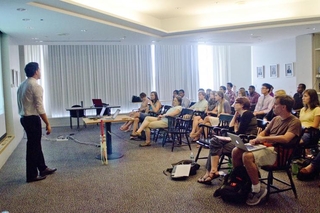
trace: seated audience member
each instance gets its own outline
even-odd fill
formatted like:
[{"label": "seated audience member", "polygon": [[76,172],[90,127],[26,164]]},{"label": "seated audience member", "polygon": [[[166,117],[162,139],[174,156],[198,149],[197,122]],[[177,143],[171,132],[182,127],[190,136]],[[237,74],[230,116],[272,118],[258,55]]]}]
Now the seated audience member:
[{"label": "seated audience member", "polygon": [[[276,115],[274,114],[273,110],[271,110],[264,116],[263,120],[267,121],[271,121]],[[275,97],[279,96],[283,96],[287,94],[286,93],[284,90],[277,90],[274,95],[275,95]]]},{"label": "seated audience member", "polygon": [[229,99],[230,106],[231,104],[232,106],[234,102],[236,97],[235,92],[233,90],[233,84],[230,82],[227,83],[227,88],[226,95],[228,95]]},{"label": "seated audience member", "polygon": [[205,98],[205,94],[206,96],[205,92],[199,92],[198,95],[198,102],[197,102],[193,105],[188,109],[192,109],[196,111],[205,111],[208,105],[208,101]]},{"label": "seated audience member", "polygon": [[206,88],[206,96],[205,98],[208,102],[210,98],[210,94],[212,90],[208,88],[207,90]]},{"label": "seated audience member", "polygon": [[250,109],[254,109],[252,110],[253,112],[256,105],[260,96],[260,94],[258,94],[255,90],[255,88],[252,84],[251,87],[250,85],[248,89],[249,91],[249,96],[248,96],[250,103],[251,107],[250,105]]},{"label": "seated audience member", "polygon": [[179,96],[179,90],[174,90],[173,93],[172,102],[171,106],[173,106],[174,100],[175,97],[178,96]]},{"label": "seated audience member", "polygon": [[218,91],[215,96],[217,103],[216,107],[210,115],[206,116],[204,120],[204,124],[213,126],[217,126],[219,122],[219,115],[222,114],[231,114],[231,107],[228,101],[226,99],[225,101],[224,95],[222,92]]},{"label": "seated audience member", "polygon": [[[248,98],[246,94],[246,92],[244,88],[242,87],[240,87],[237,95],[236,99],[241,97]],[[233,107],[235,103],[234,101],[234,104],[231,106]]]},{"label": "seated audience member", "polygon": [[268,125],[265,130],[260,133],[256,138],[249,141],[253,145],[263,143],[267,143],[270,145],[267,148],[258,150],[251,152],[247,152],[238,148],[234,148],[232,152],[232,162],[234,168],[240,166],[245,166],[248,174],[252,182],[252,191],[249,195],[246,203],[249,205],[256,205],[265,197],[267,193],[267,189],[260,186],[258,166],[272,165],[276,163],[277,155],[277,151],[276,147],[270,146],[271,144],[276,143],[288,144],[298,142],[296,141],[301,134],[301,124],[298,118],[291,114],[292,107],[294,103],[293,97],[287,96],[279,96],[275,98],[273,109],[274,113],[277,115]]},{"label": "seated audience member", "polygon": [[265,83],[263,84],[262,85],[261,91],[261,95],[259,98],[254,111],[254,115],[258,118],[263,119],[263,118],[268,112],[272,110],[274,99],[269,93],[270,93],[271,89],[272,86],[270,84],[266,83]]},{"label": "seated audience member", "polygon": [[[210,126],[217,126],[219,123],[219,118],[220,114],[229,114],[231,113],[231,109],[230,105],[228,101],[224,99],[224,95],[223,92],[219,91],[215,94],[215,100],[217,101],[216,106],[204,119],[203,122],[198,122]],[[201,129],[197,124],[195,127],[194,133],[189,135],[195,142],[199,138],[202,130]]]},{"label": "seated audience member", "polygon": [[273,88],[274,90],[274,88],[271,84],[270,94],[269,92],[270,96],[274,97]]},{"label": "seated audience member", "polygon": [[179,91],[179,95],[182,99],[182,104],[180,105],[184,108],[189,108],[191,102],[190,101],[186,96],[185,98],[185,93],[183,89],[180,89]]},{"label": "seated audience member", "polygon": [[[320,120],[320,110],[318,96],[316,90],[312,89],[308,89],[303,92],[303,96],[302,98],[304,106],[300,111],[299,120],[300,120],[303,127],[307,128],[312,127],[317,129],[319,128]],[[303,135],[300,142],[301,145],[307,145],[311,142],[310,133],[306,131]],[[295,157],[295,158],[301,156],[302,150],[299,146],[296,152]]]},{"label": "seated audience member", "polygon": [[[257,134],[257,122],[256,118],[253,114],[249,109],[251,104],[247,98],[242,97],[236,99],[234,109],[235,107],[235,113],[232,120],[229,125],[230,129],[236,134],[240,134],[255,135]],[[219,159],[222,153],[231,153],[232,149],[235,147],[233,143],[227,141],[223,141],[216,138],[210,141],[210,151],[208,159],[206,165],[206,173],[203,177],[198,179],[198,183],[210,184],[214,178],[219,177],[219,173],[217,169],[218,167]]]},{"label": "seated audience member", "polygon": [[165,128],[169,127],[168,126],[168,121],[167,116],[171,116],[173,117],[177,116],[181,113],[182,109],[181,105],[182,101],[181,97],[177,95],[174,99],[174,103],[172,108],[171,108],[164,114],[157,117],[147,116],[137,131],[131,134],[131,136],[135,137],[140,136],[142,131],[144,130],[146,135],[146,141],[138,146],[142,147],[149,146],[151,145],[150,138],[151,138],[150,133],[150,129]]},{"label": "seated audience member", "polygon": [[[216,106],[217,101],[215,99],[215,91],[211,91],[210,94],[210,99],[208,101],[208,105],[205,111],[205,115],[210,115],[208,114],[213,113],[215,112],[214,110]],[[193,119],[192,130],[190,134],[190,137],[195,139],[193,140],[196,141],[198,139],[195,134],[199,129],[198,126],[198,124],[203,122],[203,118],[205,117],[198,116],[194,116]]]},{"label": "seated audience member", "polygon": [[[133,111],[130,113],[129,114],[130,117],[134,117],[135,113],[138,112],[145,113],[148,108],[148,100],[146,94],[142,92],[139,96],[142,101],[140,107],[137,111]],[[128,121],[124,123],[120,128],[120,130],[125,131],[131,130],[130,129],[130,128],[133,123],[133,121]]]},{"label": "seated audience member", "polygon": [[305,92],[306,86],[306,85],[302,83],[300,83],[297,88],[297,93],[295,93],[293,97],[295,102],[294,107],[293,105],[293,110],[297,111],[295,112],[300,112],[300,109],[303,108],[303,103],[302,99],[304,90]]},{"label": "seated audience member", "polygon": [[219,91],[223,92],[225,100],[227,100],[230,104],[230,99],[228,95],[226,94],[227,88],[224,86],[220,86]]},{"label": "seated audience member", "polygon": [[319,173],[320,171],[320,153],[318,153],[316,157],[313,159],[309,165],[305,167],[300,170],[300,173],[306,174]]},{"label": "seated audience member", "polygon": [[137,112],[133,115],[134,119],[133,127],[132,132],[133,133],[137,130],[139,122],[143,122],[143,121],[147,115],[148,116],[150,112],[158,113],[162,106],[160,100],[159,100],[157,92],[153,91],[150,95],[150,100],[148,97],[148,104],[149,106],[145,112],[146,113],[138,112]]}]

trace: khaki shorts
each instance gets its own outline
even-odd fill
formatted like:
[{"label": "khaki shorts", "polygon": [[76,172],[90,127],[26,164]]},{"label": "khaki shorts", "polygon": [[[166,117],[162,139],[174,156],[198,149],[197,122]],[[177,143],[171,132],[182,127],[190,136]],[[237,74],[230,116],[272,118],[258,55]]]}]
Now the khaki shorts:
[{"label": "khaki shorts", "polygon": [[219,118],[217,117],[209,117],[209,120],[211,124],[211,126],[217,126],[219,123]]},{"label": "khaki shorts", "polygon": [[272,165],[276,162],[277,156],[277,152],[274,151],[274,147],[267,147],[267,148],[255,151],[252,152],[252,153],[254,156],[255,162],[259,167],[263,166]]}]

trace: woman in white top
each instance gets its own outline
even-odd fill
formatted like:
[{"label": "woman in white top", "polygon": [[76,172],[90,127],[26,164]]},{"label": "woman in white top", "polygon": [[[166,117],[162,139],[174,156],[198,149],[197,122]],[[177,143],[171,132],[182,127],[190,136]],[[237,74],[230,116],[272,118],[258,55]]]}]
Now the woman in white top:
[{"label": "woman in white top", "polygon": [[208,105],[205,111],[205,116],[199,116],[195,116],[193,117],[192,130],[190,134],[190,137],[194,140],[192,141],[197,141],[199,138],[200,133],[199,128],[200,129],[198,125],[201,123],[203,123],[203,118],[207,115],[208,115],[215,112],[214,109],[216,108],[216,104],[217,102],[215,99],[215,91],[211,91],[210,94],[209,100],[208,101]]},{"label": "woman in white top", "polygon": [[150,138],[151,138],[150,133],[150,129],[167,128],[168,126],[168,120],[165,116],[170,116],[174,117],[179,115],[181,113],[182,109],[181,105],[182,99],[180,96],[176,96],[174,99],[173,103],[173,107],[168,110],[166,114],[163,115],[159,115],[158,117],[147,116],[137,131],[130,135],[134,137],[141,136],[141,131],[145,130],[146,137],[146,141],[138,146],[142,147],[149,146],[151,145]]},{"label": "woman in white top", "polygon": [[[137,111],[134,111],[134,110],[130,113],[129,114],[130,117],[134,117],[136,112],[138,112],[145,113],[148,108],[148,100],[146,95],[143,91],[139,96],[142,101],[140,107]],[[123,124],[120,128],[121,131],[126,131],[124,132],[130,131],[130,127],[132,126],[133,122],[134,121],[127,121],[127,122]]]},{"label": "woman in white top", "polygon": [[133,126],[132,133],[136,132],[136,131],[138,127],[139,122],[143,122],[145,118],[145,117],[149,115],[149,114],[147,113],[152,112],[158,113],[162,106],[158,96],[157,92],[153,91],[150,95],[150,100],[148,97],[148,104],[149,106],[145,112],[145,113],[140,112],[136,112],[133,117],[134,117],[134,121]]}]

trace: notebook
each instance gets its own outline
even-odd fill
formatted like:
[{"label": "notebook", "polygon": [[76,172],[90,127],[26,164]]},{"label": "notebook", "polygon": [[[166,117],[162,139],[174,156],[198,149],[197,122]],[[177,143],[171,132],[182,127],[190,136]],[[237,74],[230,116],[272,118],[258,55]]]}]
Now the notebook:
[{"label": "notebook", "polygon": [[114,120],[118,115],[120,111],[120,109],[117,109],[115,113],[111,116],[104,117],[103,120]]},{"label": "notebook", "polygon": [[92,117],[88,117],[91,119],[96,120],[102,118],[106,109],[107,109],[107,107],[103,107],[101,110],[100,114],[96,116]]},{"label": "notebook", "polygon": [[179,165],[176,165],[174,166],[172,171],[171,173],[171,177],[173,178],[184,177],[188,177],[190,173],[191,165],[192,164],[183,164]]},{"label": "notebook", "polygon": [[266,148],[266,146],[260,144],[256,145],[252,145],[249,143],[244,143],[242,139],[237,135],[236,134],[228,133],[229,138],[230,137],[232,142],[236,147],[245,151],[252,151],[250,152]]},{"label": "notebook", "polygon": [[100,99],[92,99],[93,104],[95,107],[99,107],[103,106],[102,100]]}]

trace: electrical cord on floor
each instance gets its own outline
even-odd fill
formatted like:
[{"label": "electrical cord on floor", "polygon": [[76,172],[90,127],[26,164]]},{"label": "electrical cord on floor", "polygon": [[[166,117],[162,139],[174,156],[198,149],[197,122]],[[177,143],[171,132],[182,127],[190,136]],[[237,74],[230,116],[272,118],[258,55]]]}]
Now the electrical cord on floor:
[{"label": "electrical cord on floor", "polygon": [[100,147],[100,144],[95,143],[91,142],[82,142],[72,136],[69,136],[69,139],[73,140],[75,142],[80,144],[89,145],[97,147]]}]

